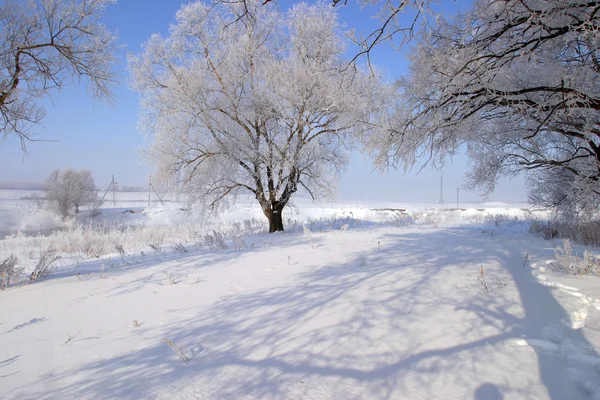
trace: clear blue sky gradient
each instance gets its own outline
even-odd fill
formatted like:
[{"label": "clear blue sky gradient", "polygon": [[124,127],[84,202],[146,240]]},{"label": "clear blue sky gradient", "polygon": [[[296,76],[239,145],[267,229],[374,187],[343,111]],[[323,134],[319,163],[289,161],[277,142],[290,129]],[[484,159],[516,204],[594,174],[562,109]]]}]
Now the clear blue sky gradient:
[{"label": "clear blue sky gradient", "polygon": [[[127,88],[128,75],[125,70],[127,53],[139,53],[144,42],[154,33],[168,34],[169,25],[175,22],[175,12],[186,2],[170,0],[119,0],[116,4],[109,6],[102,21],[113,31],[118,31],[118,42],[124,46],[119,55],[120,65],[115,66],[121,80],[115,91],[118,101],[113,107],[93,101],[82,86],[73,85],[43,100],[47,113],[42,125],[35,130],[42,141],[28,144],[28,154],[23,155],[18,140],[10,138],[0,143],[0,181],[43,181],[52,169],[70,168],[92,170],[99,186],[107,186],[113,174],[121,185],[145,185],[153,167],[145,164],[140,152],[145,140],[136,128],[138,117],[138,95]],[[344,201],[357,200],[406,201],[438,202],[440,195],[440,171],[427,167],[417,174],[420,164],[405,174],[401,171],[391,171],[383,175],[379,173],[356,152],[351,159],[351,163],[339,182],[339,199]],[[382,46],[373,53],[372,61],[387,72],[392,79],[406,72],[408,64],[402,52],[388,46]],[[444,169],[444,198],[447,203],[455,201],[457,187],[461,186],[468,162],[465,156],[457,156]],[[356,3],[350,0],[348,6],[339,7],[341,18],[347,28],[355,28],[357,32],[370,32],[377,24],[376,20],[369,18],[368,13],[373,11],[362,12]],[[494,201],[521,202],[527,200],[523,179],[502,182],[488,200]],[[453,13],[457,6],[466,7],[470,1],[443,1],[438,10],[448,14]],[[475,193],[460,192],[463,201],[477,201],[481,198]],[[289,7],[291,2],[280,1],[280,7]],[[356,48],[349,47],[349,57]]]}]

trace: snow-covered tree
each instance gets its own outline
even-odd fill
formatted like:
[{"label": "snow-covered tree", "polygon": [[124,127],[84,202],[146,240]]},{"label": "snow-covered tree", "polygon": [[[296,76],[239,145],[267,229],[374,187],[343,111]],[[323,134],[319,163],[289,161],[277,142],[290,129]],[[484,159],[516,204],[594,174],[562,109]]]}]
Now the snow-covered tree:
[{"label": "snow-covered tree", "polygon": [[[439,17],[425,28],[417,40],[410,56],[412,63],[409,76],[401,82],[403,92],[401,103],[395,115],[395,130],[373,141],[373,148],[378,152],[380,164],[386,164],[390,154],[397,163],[413,164],[417,154],[428,154],[435,160],[454,153],[461,144],[467,144],[473,167],[468,178],[469,184],[489,192],[499,177],[526,171],[532,172],[529,178],[536,189],[532,199],[543,204],[557,205],[559,191],[568,199],[566,203],[576,207],[595,203],[600,193],[600,53],[600,3],[592,1],[534,0],[475,0],[473,8],[450,20]],[[562,185],[544,192],[540,191],[535,179],[541,179],[547,185]],[[546,179],[551,176],[562,176],[560,180]]]},{"label": "snow-covered tree", "polygon": [[61,170],[54,170],[50,175],[46,181],[45,189],[46,193],[46,198],[50,203],[53,209],[61,215],[64,219],[68,217],[71,209],[74,208],[75,213],[79,213],[79,208],[83,205],[91,204],[97,199],[97,194],[93,177],[90,171],[86,170],[76,171],[72,169]]},{"label": "snow-covered tree", "polygon": [[114,59],[115,37],[99,21],[107,4],[115,0],[6,0],[0,3],[0,101],[0,139],[13,135],[19,137],[24,150],[27,141],[32,139],[32,127],[44,118],[44,110],[38,103],[39,99],[55,90],[59,90],[70,81],[84,79],[92,95],[111,101],[112,96],[108,86],[114,81],[115,73],[111,68]]},{"label": "snow-covered tree", "polygon": [[[334,194],[334,178],[346,166],[348,149],[354,136],[374,130],[376,114],[385,107],[384,101],[389,91],[376,76],[348,67],[348,61],[343,59],[344,45],[335,10],[324,4],[297,4],[287,14],[248,0],[245,4],[234,3],[211,6],[197,2],[182,7],[168,37],[152,36],[141,55],[129,59],[134,87],[142,96],[141,128],[152,137],[147,153],[163,178],[181,177],[183,189],[192,203],[205,209],[221,209],[244,192],[257,200],[269,222],[271,232],[283,230],[282,212],[294,193],[303,188],[313,199]],[[247,7],[252,7],[252,18],[242,18]]]},{"label": "snow-covered tree", "polygon": [[79,213],[80,206],[93,204],[97,197],[96,187],[94,179],[90,170],[82,170],[77,173],[75,181],[73,183],[72,197],[71,202],[74,208],[74,213]]},{"label": "snow-covered tree", "polygon": [[[379,22],[373,30],[362,31],[354,27],[345,34],[360,48],[355,53],[352,59],[354,61],[364,56],[370,61],[371,51],[377,46],[386,42],[398,46],[404,45],[412,39],[415,29],[426,16],[434,15],[431,6],[443,2],[439,0],[354,0],[360,7],[363,20],[375,20]],[[256,18],[255,9],[252,5],[255,0],[213,0],[217,3],[237,4],[239,9],[238,14],[240,18]],[[334,7],[348,6],[348,0],[328,0],[329,4]],[[263,0],[262,4],[267,6],[276,4],[276,0]]]}]

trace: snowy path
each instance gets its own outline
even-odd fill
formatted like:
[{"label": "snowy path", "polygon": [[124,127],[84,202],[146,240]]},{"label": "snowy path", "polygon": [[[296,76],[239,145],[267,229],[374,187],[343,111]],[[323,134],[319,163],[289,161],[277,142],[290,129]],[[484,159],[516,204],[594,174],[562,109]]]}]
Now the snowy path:
[{"label": "snowy path", "polygon": [[[0,398],[9,399],[322,399],[600,399],[600,280],[595,277],[563,277],[544,268],[545,262],[553,257],[553,244],[513,230],[491,235],[476,227],[434,228],[414,227],[314,233],[314,243],[297,234],[252,236],[245,241],[252,246],[239,253],[231,250],[196,254],[184,258],[140,267],[89,275],[82,282],[75,276],[58,278],[0,293]],[[177,345],[191,361],[185,365],[162,339],[167,338]],[[524,266],[523,255],[528,252],[532,266]],[[177,283],[169,286],[168,273]]]}]

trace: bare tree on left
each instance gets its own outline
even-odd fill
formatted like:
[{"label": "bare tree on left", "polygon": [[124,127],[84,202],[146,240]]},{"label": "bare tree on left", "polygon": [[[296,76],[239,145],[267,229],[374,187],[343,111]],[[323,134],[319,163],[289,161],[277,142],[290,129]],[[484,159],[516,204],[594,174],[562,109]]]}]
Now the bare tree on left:
[{"label": "bare tree on left", "polygon": [[27,142],[34,139],[32,128],[44,118],[46,112],[39,103],[39,99],[61,89],[72,80],[78,83],[84,82],[92,96],[111,102],[113,98],[110,87],[116,78],[112,67],[116,47],[116,37],[99,21],[107,5],[115,0],[6,0],[0,3],[0,139],[15,135],[20,139],[24,151]]}]

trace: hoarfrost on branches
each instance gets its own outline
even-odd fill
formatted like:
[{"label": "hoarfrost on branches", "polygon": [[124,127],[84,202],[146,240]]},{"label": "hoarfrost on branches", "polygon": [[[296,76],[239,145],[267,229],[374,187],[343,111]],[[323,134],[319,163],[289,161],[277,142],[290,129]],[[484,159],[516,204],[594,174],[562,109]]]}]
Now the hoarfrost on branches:
[{"label": "hoarfrost on branches", "polygon": [[[153,34],[140,56],[130,58],[133,86],[142,96],[141,128],[152,138],[147,154],[163,179],[178,180],[192,204],[203,209],[223,209],[240,194],[249,194],[257,200],[270,223],[270,232],[283,230],[282,212],[294,193],[303,188],[313,199],[332,196],[335,190],[334,179],[347,163],[349,148],[356,137],[380,129],[377,118],[388,105],[387,100],[392,92],[376,75],[348,67],[348,61],[343,59],[344,46],[335,9],[323,4],[298,4],[285,14],[256,3],[207,5],[197,2],[181,8],[167,38]],[[253,18],[240,18],[251,6]]]},{"label": "hoarfrost on branches", "polygon": [[115,80],[115,72],[111,69],[116,48],[116,38],[99,21],[107,4],[115,0],[5,0],[0,5],[0,27],[2,31],[0,38],[0,140],[14,134],[20,139],[24,151],[27,141],[34,139],[32,128],[42,120],[45,114],[44,109],[37,103],[40,98],[62,88],[72,79],[87,81],[87,86],[93,96],[111,101],[112,95],[109,87]]},{"label": "hoarfrost on branches", "polygon": [[395,129],[371,141],[371,148],[378,158],[379,165],[386,166],[390,157],[394,162],[408,166],[414,163],[418,155],[426,155],[435,162],[455,153],[459,146],[465,145],[473,163],[467,184],[489,193],[499,178],[527,171],[532,190],[531,200],[539,204],[578,210],[596,206],[600,193],[600,117],[599,8],[598,2],[549,0],[500,1],[490,0],[476,0],[472,8],[449,21],[439,17],[423,29],[410,57],[412,62],[409,76],[401,81],[402,99],[395,116]]}]

